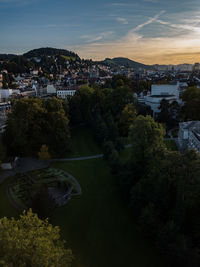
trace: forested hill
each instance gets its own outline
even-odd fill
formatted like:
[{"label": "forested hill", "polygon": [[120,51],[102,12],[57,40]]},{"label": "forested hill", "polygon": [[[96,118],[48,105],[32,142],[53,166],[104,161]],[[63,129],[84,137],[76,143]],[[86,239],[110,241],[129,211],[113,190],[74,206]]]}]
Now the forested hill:
[{"label": "forested hill", "polygon": [[[4,54],[0,54],[0,60],[6,61],[0,66],[0,70],[5,69],[12,73],[16,74],[19,73],[28,72],[32,69],[36,68],[37,69],[42,68],[43,72],[48,73],[56,73],[58,69],[58,66],[65,67],[68,60],[75,67],[77,62],[81,61],[80,57],[74,52],[63,49],[51,48],[50,46],[45,48],[40,48],[31,50],[27,52],[22,55]],[[107,58],[103,61],[97,62],[89,60],[90,64],[94,64],[99,63],[112,67],[121,67],[123,66],[127,68],[133,68],[134,70],[145,69],[153,69],[153,66],[149,66],[126,58],[121,57],[117,57],[112,59]]]},{"label": "forested hill", "polygon": [[141,68],[146,69],[152,68],[152,66],[147,65],[131,60],[127,58],[121,57],[117,57],[112,59],[107,58],[103,61],[101,62],[104,63],[106,65],[115,67],[114,66],[118,67],[116,66],[121,66],[137,69]]},{"label": "forested hill", "polygon": [[14,54],[0,54],[0,60],[11,60],[16,57],[18,56]]},{"label": "forested hill", "polygon": [[0,71],[4,69],[5,69],[10,73],[18,74],[19,73],[29,73],[31,68],[32,69],[38,69],[41,67],[44,73],[57,73],[58,71],[58,66],[64,67],[66,66],[66,62],[69,61],[73,64],[76,65],[76,61],[77,62],[81,61],[80,57],[75,53],[67,50],[61,49],[51,48],[47,47],[49,48],[43,48],[35,49],[23,54],[23,55],[0,54],[0,60],[1,60],[5,61],[0,66]]},{"label": "forested hill", "polygon": [[24,57],[29,58],[39,57],[38,58],[45,56],[62,56],[71,58],[79,60],[80,58],[77,54],[71,51],[70,51],[63,49],[59,49],[47,47],[48,48],[43,48],[35,49],[23,54]]}]

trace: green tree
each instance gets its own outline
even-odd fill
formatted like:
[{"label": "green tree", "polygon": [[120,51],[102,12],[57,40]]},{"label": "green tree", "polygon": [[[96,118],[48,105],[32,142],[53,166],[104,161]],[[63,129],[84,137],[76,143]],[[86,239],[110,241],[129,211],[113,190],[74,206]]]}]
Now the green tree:
[{"label": "green tree", "polygon": [[184,106],[182,107],[181,114],[183,119],[186,120],[200,120],[200,90],[196,87],[190,87],[183,93],[182,98],[184,102]]},{"label": "green tree", "polygon": [[160,108],[160,113],[158,115],[158,121],[161,122],[168,124],[169,124],[170,116],[169,110],[170,106],[170,104],[168,100],[164,99],[160,102],[160,105],[159,110]]},{"label": "green tree", "polygon": [[180,108],[179,104],[175,101],[174,101],[171,103],[169,103],[169,101],[165,99],[163,99],[160,104],[159,110],[160,108],[160,113],[158,115],[158,121],[166,124],[167,127],[172,127],[176,125],[178,123],[179,119]]},{"label": "green tree", "polygon": [[45,145],[42,145],[39,154],[38,152],[39,159],[45,161],[50,159],[51,158],[49,152],[48,153],[48,149],[47,145],[43,144]]},{"label": "green tree", "polygon": [[48,220],[42,221],[44,220],[39,219],[37,215],[33,213],[30,209],[27,213],[25,211],[17,221],[15,218],[9,219],[5,217],[0,220],[0,248],[0,266],[6,266],[10,267],[17,266],[43,267],[41,266],[61,267],[65,266],[67,267],[71,266],[71,264],[73,257],[71,249],[66,248],[64,241],[60,240],[60,232],[59,227],[54,227],[48,223]]},{"label": "green tree", "polygon": [[130,125],[133,123],[136,118],[136,114],[137,114],[135,107],[131,104],[127,104],[124,108],[120,116],[119,123],[119,127],[120,135],[123,136],[128,136],[129,130]]},{"label": "green tree", "polygon": [[116,88],[111,91],[110,100],[108,103],[108,110],[112,110],[111,111],[114,117],[115,118],[120,115],[123,109],[127,104],[135,102],[134,101],[134,99],[132,90],[127,86],[122,86]]},{"label": "green tree", "polygon": [[77,96],[79,96],[81,101],[80,102],[80,110],[82,114],[83,121],[86,122],[90,122],[91,120],[91,111],[93,102],[92,102],[94,91],[94,89],[90,87],[86,86],[82,86],[77,92]]},{"label": "green tree", "polygon": [[131,125],[130,130],[130,138],[132,145],[132,158],[131,160],[134,165],[136,168],[140,169],[141,173],[146,169],[147,165],[152,159],[152,155],[154,158],[156,154],[159,154],[163,152],[164,148],[164,141],[165,131],[162,125],[154,121],[154,119],[150,116],[146,116],[146,117],[139,115],[135,120],[133,124]]},{"label": "green tree", "polygon": [[70,149],[71,144],[70,140],[69,121],[67,115],[67,110],[66,103],[59,99],[54,98],[46,100],[42,99],[32,99],[21,99],[14,102],[12,110],[8,117],[7,124],[5,132],[3,136],[3,140],[7,148],[8,154],[12,156],[36,156],[44,143],[48,146],[50,154],[56,156],[62,156],[66,154]]}]

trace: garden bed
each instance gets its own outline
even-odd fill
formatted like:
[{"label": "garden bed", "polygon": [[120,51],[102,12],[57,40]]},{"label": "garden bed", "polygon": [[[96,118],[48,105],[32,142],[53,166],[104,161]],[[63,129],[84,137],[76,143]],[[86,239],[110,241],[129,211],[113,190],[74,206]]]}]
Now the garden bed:
[{"label": "garden bed", "polygon": [[[7,190],[11,202],[15,204],[15,206],[22,210],[31,207],[32,201],[35,195],[39,192],[42,187],[51,188],[62,191],[67,193],[71,187],[71,193],[67,200],[71,198],[71,196],[80,194],[81,192],[80,187],[78,183],[75,178],[69,175],[68,173],[58,169],[47,168],[45,169],[32,171],[27,173],[22,174],[18,174],[12,178]],[[61,202],[65,204],[65,201]]]}]

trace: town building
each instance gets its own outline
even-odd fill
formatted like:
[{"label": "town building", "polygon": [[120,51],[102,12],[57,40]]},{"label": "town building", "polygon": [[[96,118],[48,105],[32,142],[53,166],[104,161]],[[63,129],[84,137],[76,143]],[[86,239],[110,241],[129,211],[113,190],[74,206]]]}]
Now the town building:
[{"label": "town building", "polygon": [[190,121],[186,122],[183,122],[179,123],[179,124],[178,142],[180,150],[184,152],[185,150],[190,149],[195,149],[199,154],[200,152],[200,121]]},{"label": "town building", "polygon": [[156,84],[152,85],[151,89],[151,93],[149,93],[145,96],[139,98],[139,102],[140,102],[150,107],[153,113],[153,116],[156,118],[160,112],[159,108],[160,106],[161,101],[164,99],[170,102],[171,104],[173,101],[177,101],[180,105],[182,101],[181,102],[180,95],[180,86],[179,82],[175,84]]},{"label": "town building", "polygon": [[3,99],[7,99],[11,97],[11,95],[16,94],[20,94],[20,91],[16,89],[0,89],[0,98]]},{"label": "town building", "polygon": [[12,112],[11,111],[11,103],[9,102],[4,102],[2,103],[1,101],[0,106],[0,134],[2,134],[5,130],[7,117],[8,113]]},{"label": "town building", "polygon": [[69,96],[74,96],[76,92],[80,87],[79,85],[73,85],[75,86],[61,87],[58,89],[57,90],[57,97],[59,98],[66,99],[68,95]]},{"label": "town building", "polygon": [[56,96],[56,88],[53,84],[49,84],[48,86],[47,84],[47,94],[55,94]]},{"label": "town building", "polygon": [[193,70],[196,71],[200,71],[200,63],[195,63],[193,67]]},{"label": "town building", "polygon": [[37,70],[31,70],[30,73],[31,75],[36,76],[38,75],[39,71]]},{"label": "town building", "polygon": [[61,89],[57,90],[57,97],[59,98],[66,99],[68,95],[69,96],[74,96],[76,92],[76,90],[72,89],[64,88],[66,89]]},{"label": "town building", "polygon": [[3,76],[0,72],[0,88],[4,87],[3,86]]}]

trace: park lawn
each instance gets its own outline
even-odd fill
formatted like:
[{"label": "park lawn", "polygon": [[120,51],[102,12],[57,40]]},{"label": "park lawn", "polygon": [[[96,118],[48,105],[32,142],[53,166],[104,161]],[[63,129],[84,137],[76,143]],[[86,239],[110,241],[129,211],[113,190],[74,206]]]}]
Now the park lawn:
[{"label": "park lawn", "polygon": [[7,197],[7,187],[10,181],[9,182],[9,178],[8,178],[1,184],[0,185],[0,194],[1,198],[0,209],[0,218],[5,217],[17,217],[19,215],[19,211],[11,204]]},{"label": "park lawn", "polygon": [[75,61],[77,59],[75,57],[62,55],[62,57],[66,60],[70,60]]},{"label": "park lawn", "polygon": [[173,151],[177,151],[178,149],[175,141],[173,140],[164,140],[164,142],[168,150]]},{"label": "park lawn", "polygon": [[59,168],[66,170],[74,176],[81,185],[83,194],[76,198],[72,198],[69,203],[65,206],[56,210],[52,219],[52,223],[61,227],[62,238],[66,239],[68,245],[72,248],[75,258],[73,267],[109,267],[113,266],[126,267],[163,267],[164,265],[157,251],[152,244],[144,238],[131,216],[129,209],[123,203],[116,184],[115,177],[110,174],[110,170],[106,162],[102,159],[96,159],[72,162],[58,163],[54,163],[52,167]]},{"label": "park lawn", "polygon": [[102,149],[101,148],[96,142],[92,133],[92,131],[91,129],[84,126],[80,127],[72,129],[71,133],[72,141],[72,153],[68,156],[74,157],[78,157],[91,156],[96,154],[100,154],[102,153]]},{"label": "park lawn", "polygon": [[127,162],[130,158],[132,151],[132,147],[127,147],[129,148],[126,148],[119,152],[121,153],[119,153],[121,161],[123,164]]}]

